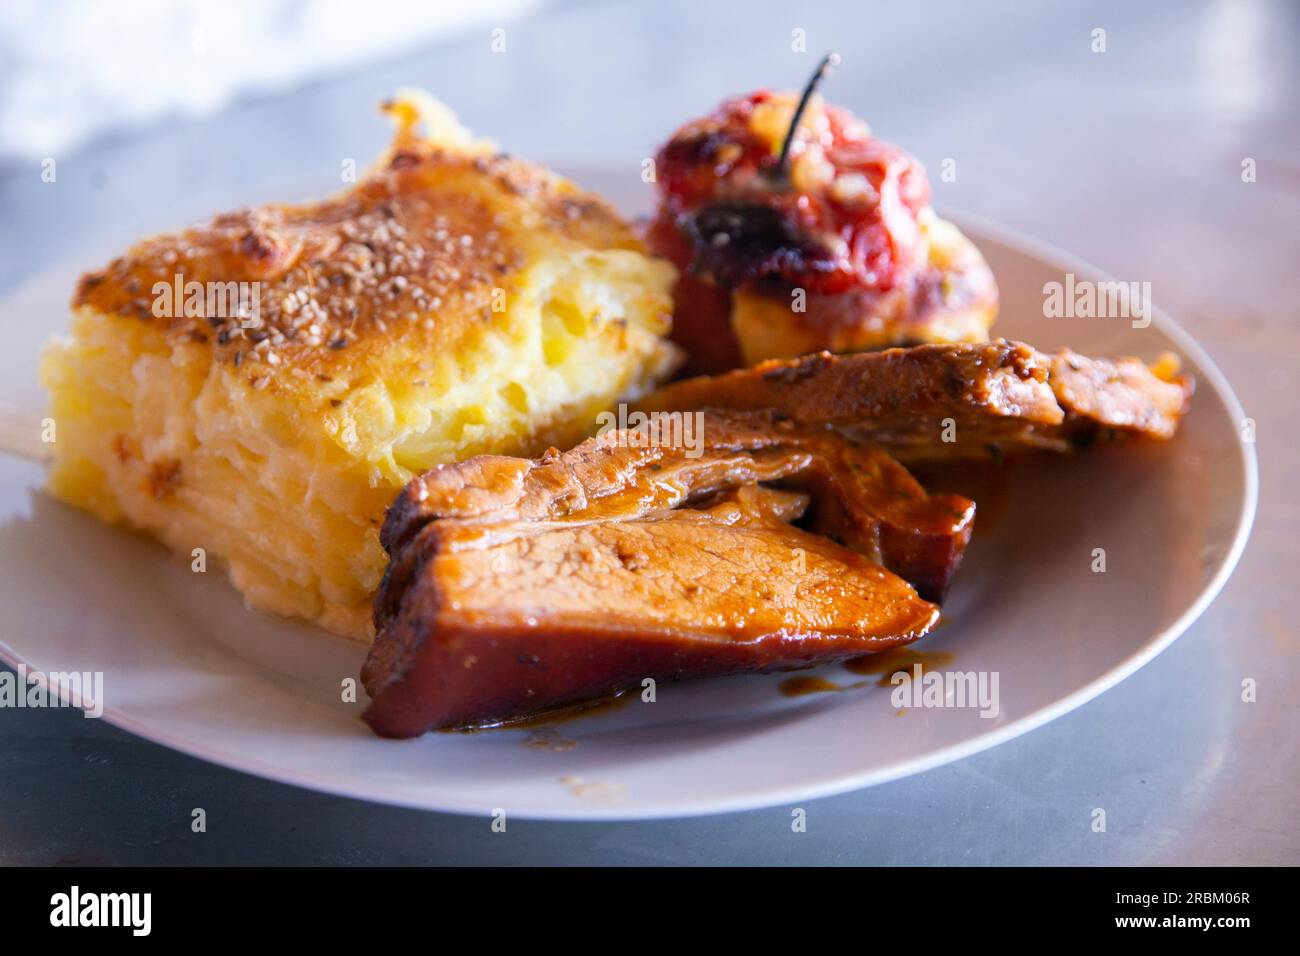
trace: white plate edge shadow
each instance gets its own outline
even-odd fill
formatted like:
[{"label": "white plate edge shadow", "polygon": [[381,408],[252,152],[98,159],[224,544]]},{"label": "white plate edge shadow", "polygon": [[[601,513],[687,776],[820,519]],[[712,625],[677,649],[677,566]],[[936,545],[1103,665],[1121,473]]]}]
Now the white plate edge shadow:
[{"label": "white plate edge shadow", "polygon": [[[1254,444],[1238,443],[1242,464],[1243,496],[1231,545],[1201,591],[1182,614],[1133,653],[1094,680],[1063,697],[1006,724],[916,758],[856,774],[833,774],[824,779],[741,794],[729,799],[686,800],[659,808],[634,808],[578,802],[570,809],[511,811],[516,819],[586,822],[669,819],[748,811],[837,795],[917,774],[973,755],[1025,734],[1083,705],[1130,676],[1174,643],[1217,597],[1239,561],[1252,530],[1258,502],[1258,463]],[[487,815],[483,804],[442,798],[436,806],[368,779],[342,784],[337,778],[293,771],[218,747],[205,746],[105,705],[102,718],[119,729],[197,759],[280,783],[334,795],[413,809],[479,817]],[[1097,281],[1114,281],[1112,276],[1084,260],[1046,242],[980,216],[948,209],[943,212],[977,242],[986,238],[1025,255]],[[1233,419],[1240,422],[1246,415],[1226,377],[1199,343],[1171,317],[1158,308],[1152,308],[1152,323],[1188,356],[1221,399]],[[0,638],[0,659],[12,667],[34,667]],[[5,296],[22,293],[26,282]]]}]

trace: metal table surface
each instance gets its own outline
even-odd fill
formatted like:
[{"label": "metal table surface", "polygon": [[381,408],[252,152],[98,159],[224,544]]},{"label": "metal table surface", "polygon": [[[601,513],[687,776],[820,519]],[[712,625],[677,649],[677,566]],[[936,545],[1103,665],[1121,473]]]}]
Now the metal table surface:
[{"label": "metal table surface", "polygon": [[[285,184],[336,177],[341,158],[376,153],[387,134],[372,105],[398,85],[423,85],[455,105],[467,123],[520,153],[560,164],[597,158],[637,163],[676,125],[734,91],[799,84],[819,51],[834,46],[845,58],[829,92],[937,170],[944,157],[958,160],[958,182],[935,182],[936,204],[981,214],[1047,240],[1123,277],[1151,281],[1156,302],[1181,321],[1221,365],[1256,424],[1262,494],[1255,531],[1238,570],[1206,614],[1170,649],[1121,685],[1048,726],[974,757],[905,780],[809,804],[807,833],[791,833],[789,808],[653,823],[564,824],[518,821],[498,835],[482,820],[376,806],[270,783],[187,758],[66,710],[0,710],[0,863],[212,863],[1275,864],[1300,862],[1296,793],[1300,780],[1300,638],[1297,392],[1300,388],[1300,270],[1295,266],[1300,209],[1300,8],[1289,2],[828,4],[591,2],[543,10],[508,27],[508,54],[492,55],[486,35],[417,51],[359,73],[243,105],[214,118],[103,142],[61,160],[59,189],[42,186],[38,168],[0,178],[0,294],[49,264],[121,236],[145,211],[184,208],[196,189],[270,197]],[[209,812],[208,833],[190,833],[188,812],[199,801]],[[1091,809],[1107,808],[1107,833],[1091,832]],[[1245,677],[1258,680],[1258,702],[1240,701]],[[790,51],[795,29],[806,30],[808,54]],[[1244,158],[1256,160],[1257,182],[1241,181]],[[1090,50],[1095,28],[1106,29],[1106,53]]]}]

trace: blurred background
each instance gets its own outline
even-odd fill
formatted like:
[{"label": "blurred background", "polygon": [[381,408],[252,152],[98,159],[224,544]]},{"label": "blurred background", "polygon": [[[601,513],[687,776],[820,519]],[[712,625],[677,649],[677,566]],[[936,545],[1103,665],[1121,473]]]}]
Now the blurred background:
[{"label": "blurred background", "polygon": [[34,158],[66,154],[93,139],[139,130],[157,122],[210,115],[238,100],[283,92],[439,41],[446,41],[489,23],[504,23],[539,5],[535,0],[478,0],[473,4],[378,0],[361,3],[326,0],[123,0],[113,3],[79,0],[15,0],[0,8],[0,60],[4,65],[0,106],[0,159],[11,166]]},{"label": "blurred background", "polygon": [[[764,86],[798,88],[826,49],[844,58],[824,91],[920,158],[930,169],[936,207],[976,213],[1055,244],[1127,280],[1151,281],[1155,300],[1196,336],[1227,374],[1257,426],[1262,478],[1261,518],[1242,564],[1208,613],[1167,652],[1114,690],[1043,729],[961,762],[871,790],[818,802],[817,825],[792,845],[784,808],[706,820],[590,825],[520,824],[507,846],[475,823],[311,794],[211,767],[62,711],[16,711],[0,744],[0,862],[421,862],[1296,863],[1294,708],[1244,718],[1220,705],[1244,673],[1271,674],[1271,693],[1300,700],[1300,608],[1294,585],[1300,458],[1292,432],[1300,374],[1300,121],[1300,3],[1268,0],[818,2],[659,0],[480,0],[474,3],[383,0],[134,0],[8,0],[0,6],[0,296],[58,261],[93,266],[147,229],[171,228],[235,204],[309,196],[338,186],[341,161],[367,164],[389,136],[375,103],[400,86],[423,86],[451,105],[474,131],[581,178],[583,168],[624,163],[631,176],[677,126],[729,95]],[[199,788],[220,791],[234,838],[197,844],[164,836],[159,824]],[[1104,792],[1122,839],[1100,841],[1076,820]],[[955,181],[938,177],[943,160],[953,160]]]},{"label": "blurred background", "polygon": [[[92,242],[100,224],[133,225],[136,211],[194,197],[175,212],[206,216],[215,202],[248,202],[294,181],[333,180],[343,157],[365,162],[382,147],[386,131],[373,106],[400,85],[423,85],[450,104],[472,128],[517,152],[551,163],[632,160],[648,155],[676,126],[730,94],[763,86],[798,87],[823,51],[837,48],[844,60],[825,91],[927,162],[935,182],[936,202],[995,216],[1069,246],[1099,223],[1124,218],[1122,254],[1138,243],[1178,272],[1187,264],[1186,246],[1175,249],[1162,226],[1166,206],[1209,202],[1206,186],[1225,178],[1239,185],[1243,157],[1263,167],[1255,193],[1300,186],[1297,113],[1299,5],[1285,0],[1207,0],[1142,4],[1033,2],[810,3],[595,0],[481,0],[473,4],[408,0],[124,0],[7,0],[0,13],[0,215],[41,226],[0,236],[0,281],[16,278],[50,253],[44,238]],[[1223,242],[1222,226],[1208,214],[1184,241]],[[1208,277],[1219,286],[1260,278],[1234,268]],[[60,189],[44,189],[40,174],[49,159],[57,162]],[[944,158],[956,160],[957,181],[941,184],[935,171]],[[1263,267],[1290,253],[1277,243],[1259,250]],[[1212,256],[1196,268],[1223,269],[1224,260]]]}]

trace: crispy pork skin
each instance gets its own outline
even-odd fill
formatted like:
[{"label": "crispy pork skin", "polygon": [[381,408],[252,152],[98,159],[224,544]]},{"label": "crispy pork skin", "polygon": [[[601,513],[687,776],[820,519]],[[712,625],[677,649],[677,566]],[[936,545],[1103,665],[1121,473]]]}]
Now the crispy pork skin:
[{"label": "crispy pork skin", "polygon": [[931,592],[943,589],[969,537],[975,507],[957,496],[930,496],[886,454],[827,432],[802,429],[765,413],[703,414],[702,446],[646,441],[646,429],[612,431],[563,454],[554,451],[537,460],[485,456],[434,470],[411,483],[391,508],[382,535],[392,559],[375,607],[378,636],[361,675],[372,700],[365,719],[381,735],[405,737],[442,727],[487,723],[657,680],[798,667],[865,654],[917,640],[936,623],[939,611],[903,579],[910,576]]},{"label": "crispy pork skin", "polygon": [[796,359],[764,362],[752,368],[672,383],[644,399],[641,410],[769,409],[803,426],[829,427],[880,444],[902,461],[996,456],[1016,449],[1037,448],[1066,451],[1101,440],[1135,435],[1168,440],[1187,410],[1193,390],[1192,378],[1176,374],[1177,360],[1165,356],[1152,368],[1135,358],[1091,359],[1065,349],[1051,357],[1017,341],[999,340],[981,344],[928,345],[849,355],[815,354]]}]

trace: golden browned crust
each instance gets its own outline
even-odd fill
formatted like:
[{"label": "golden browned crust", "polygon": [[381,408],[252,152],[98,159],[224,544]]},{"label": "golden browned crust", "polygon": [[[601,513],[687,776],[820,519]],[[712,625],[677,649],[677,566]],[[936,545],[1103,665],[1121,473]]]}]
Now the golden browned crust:
[{"label": "golden browned crust", "polygon": [[[512,296],[516,270],[540,247],[643,250],[630,228],[607,203],[533,164],[465,145],[433,142],[416,134],[416,113],[405,103],[388,104],[400,125],[389,156],[351,188],[324,201],[298,206],[272,204],[219,216],[205,225],[145,240],[102,270],[83,275],[71,304],[125,320],[158,324],[174,336],[209,345],[215,359],[237,365],[255,388],[294,389],[307,380],[315,387],[337,378],[358,381],[383,364],[391,375],[395,350],[413,356],[448,353],[492,318],[495,296]],[[183,283],[259,283],[258,315],[250,319],[228,306],[189,316],[172,290],[178,275]],[[159,314],[160,293],[171,298],[172,318]]]},{"label": "golden browned crust", "polygon": [[461,128],[447,109],[419,91],[407,91],[386,106],[400,126],[391,149],[356,185],[320,202],[242,210],[177,233],[148,239],[78,284],[69,336],[49,343],[41,368],[61,434],[48,481],[51,493],[102,518],[151,532],[182,554],[198,546],[225,565],[235,585],[257,609],[304,617],[359,640],[370,638],[370,604],[386,563],[377,532],[386,506],[409,478],[435,465],[483,453],[535,454],[552,444],[573,445],[591,432],[598,414],[621,399],[642,395],[671,372],[677,352],[670,344],[672,265],[646,255],[635,235],[607,204],[540,168],[505,156]]}]

